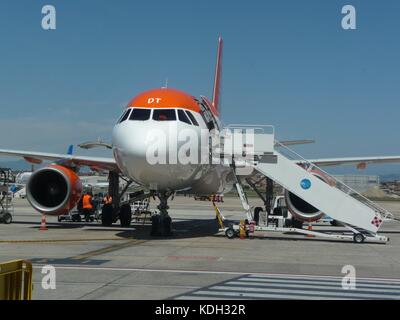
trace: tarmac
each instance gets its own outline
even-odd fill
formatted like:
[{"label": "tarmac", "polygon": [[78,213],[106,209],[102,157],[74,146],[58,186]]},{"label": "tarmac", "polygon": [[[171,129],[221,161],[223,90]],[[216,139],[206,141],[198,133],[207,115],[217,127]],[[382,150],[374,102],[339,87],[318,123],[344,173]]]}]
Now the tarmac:
[{"label": "tarmac", "polygon": [[[311,238],[296,234],[258,232],[254,239],[227,239],[218,229],[214,210],[210,202],[179,196],[170,202],[170,214],[173,219],[173,236],[150,238],[150,226],[139,223],[123,229],[117,223],[109,229],[96,222],[89,223],[57,222],[57,217],[47,217],[47,231],[39,231],[41,216],[31,208],[26,200],[15,199],[14,223],[8,225],[0,224],[0,262],[21,259],[32,261],[34,268],[34,282],[33,299],[231,299],[400,299],[400,221],[385,221],[379,233],[390,238],[387,244],[368,243],[358,244],[345,240],[334,240]],[[245,217],[239,200],[235,198],[225,198],[225,202],[220,205],[220,209],[227,219],[236,221]],[[56,271],[56,289],[44,289],[42,268],[45,264],[54,266]],[[342,280],[349,265],[354,268],[356,275],[356,287],[346,288],[342,287]],[[400,202],[385,202],[379,204],[393,213],[395,217],[400,218]],[[315,226],[315,230],[343,230],[325,223],[324,225]],[[261,205],[257,199],[249,199],[252,206]],[[152,199],[151,205],[154,209],[157,204]]]}]

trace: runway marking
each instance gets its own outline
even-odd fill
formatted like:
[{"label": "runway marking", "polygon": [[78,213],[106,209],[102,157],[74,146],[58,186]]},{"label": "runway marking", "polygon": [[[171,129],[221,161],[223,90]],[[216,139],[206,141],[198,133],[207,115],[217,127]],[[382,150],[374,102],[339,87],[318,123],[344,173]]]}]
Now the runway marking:
[{"label": "runway marking", "polygon": [[[251,284],[260,288],[266,287],[267,288],[292,288],[315,289],[319,289],[332,288],[332,290],[339,288],[341,290],[343,289],[339,286],[337,281],[335,285],[330,284],[326,284],[322,281],[316,284],[310,284],[306,282],[297,283],[292,280],[291,279],[290,283],[286,283],[282,282],[277,283],[272,281],[268,283],[251,283]],[[386,292],[392,290],[400,290],[400,287],[380,285],[378,284],[364,285],[357,284],[357,288],[372,290],[375,292]],[[232,286],[236,286],[240,287],[244,285],[248,285],[250,284],[240,280],[238,281],[230,281],[228,284]]]},{"label": "runway marking", "polygon": [[96,256],[115,251],[130,247],[134,245],[143,244],[141,243],[148,242],[145,240],[137,240],[135,239],[119,244],[114,245],[104,248],[92,251],[86,253],[71,257],[70,259],[73,260],[85,260],[93,257]]},{"label": "runway marking", "polygon": [[[311,279],[307,281],[301,280],[297,280],[291,279],[289,284],[286,286],[299,286],[306,287],[310,286],[315,287],[319,285],[325,287],[337,287],[337,280],[335,281],[313,280]],[[368,288],[375,288],[375,290],[379,290],[378,287],[383,288],[395,288],[400,289],[400,282],[398,285],[394,284],[384,284],[384,282],[378,285],[375,281],[369,281],[369,282],[365,280],[363,283],[357,283],[357,287]],[[259,279],[251,279],[249,278],[245,280],[248,283],[253,283],[259,286],[268,286],[276,284],[281,285],[287,285],[283,284],[288,280],[274,279],[272,278],[260,281]],[[239,279],[238,281],[232,281],[232,284],[236,284],[239,285],[243,284],[243,281]]]},{"label": "runway marking", "polygon": [[176,296],[175,299],[208,299],[212,298],[225,299],[237,298],[244,299],[300,299],[304,300],[313,299],[321,300],[328,299],[354,299],[358,300],[365,299],[400,299],[400,281],[397,279],[356,279],[356,288],[351,290],[346,290],[342,288],[341,279],[340,277],[321,276],[315,277],[292,275],[285,276],[281,275],[261,275],[251,274],[212,285],[184,294]]},{"label": "runway marking", "polygon": [[[144,272],[181,273],[196,274],[209,274],[232,275],[254,277],[272,277],[277,278],[282,277],[292,279],[305,278],[309,280],[316,280],[320,279],[325,281],[330,279],[338,281],[343,278],[339,276],[327,275],[316,275],[294,274],[287,274],[254,272],[250,274],[245,272],[224,271],[202,270],[173,269],[160,269],[138,268],[114,267],[94,267],[82,265],[60,265],[55,266],[56,269],[73,270],[105,271],[121,271]],[[356,281],[369,282],[378,282],[393,283],[400,286],[400,279],[388,278],[373,278],[363,277],[365,278],[358,277]],[[34,264],[32,268],[41,269],[44,265],[42,264]],[[237,279],[233,280],[237,282]]]},{"label": "runway marking", "polygon": [[[139,284],[131,284],[111,283],[89,282],[79,282],[79,285],[83,286],[86,285],[91,285],[95,284],[102,285],[107,285],[107,287],[114,287],[118,288],[122,287],[129,288],[134,288],[143,287],[150,288],[183,289],[192,290],[201,288],[200,286],[182,285],[171,285]],[[76,286],[76,283],[71,282],[57,281],[57,284],[64,286]],[[40,286],[42,282],[40,281],[33,281],[33,284],[36,285]]]},{"label": "runway marking", "polygon": [[214,256],[168,256],[167,258],[171,260],[211,260],[220,260],[220,257]]},{"label": "runway marking", "polygon": [[68,242],[77,242],[98,241],[126,241],[126,239],[124,238],[95,238],[91,239],[53,239],[33,240],[0,240],[0,243],[47,243]]}]

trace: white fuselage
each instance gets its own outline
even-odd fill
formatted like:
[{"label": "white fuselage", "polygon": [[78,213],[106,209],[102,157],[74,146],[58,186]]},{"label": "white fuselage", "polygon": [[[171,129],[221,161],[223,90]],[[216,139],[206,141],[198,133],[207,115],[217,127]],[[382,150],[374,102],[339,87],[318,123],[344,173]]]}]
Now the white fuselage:
[{"label": "white fuselage", "polygon": [[234,178],[230,167],[217,164],[208,163],[209,148],[206,143],[209,136],[209,132],[203,119],[199,113],[193,113],[198,123],[198,127],[179,121],[156,121],[151,117],[147,120],[126,120],[119,123],[114,127],[112,138],[114,156],[122,173],[137,183],[152,190],[161,191],[176,191],[185,190],[189,193],[204,194],[222,193],[227,186],[231,186]]}]

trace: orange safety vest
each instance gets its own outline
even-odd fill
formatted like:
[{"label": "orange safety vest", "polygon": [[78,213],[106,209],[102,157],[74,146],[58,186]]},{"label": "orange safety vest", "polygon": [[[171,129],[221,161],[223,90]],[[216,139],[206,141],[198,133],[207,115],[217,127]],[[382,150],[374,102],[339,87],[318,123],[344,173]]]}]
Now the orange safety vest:
[{"label": "orange safety vest", "polygon": [[83,209],[93,209],[93,206],[91,202],[92,197],[89,195],[84,195],[83,200]]},{"label": "orange safety vest", "polygon": [[103,200],[104,204],[112,204],[112,197],[110,196],[106,197],[105,196]]}]

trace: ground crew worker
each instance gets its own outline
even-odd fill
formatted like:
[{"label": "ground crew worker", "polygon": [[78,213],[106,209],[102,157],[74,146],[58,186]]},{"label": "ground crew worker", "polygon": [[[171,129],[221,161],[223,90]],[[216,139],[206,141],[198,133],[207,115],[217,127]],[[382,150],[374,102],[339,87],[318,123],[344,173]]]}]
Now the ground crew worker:
[{"label": "ground crew worker", "polygon": [[90,192],[89,192],[85,194],[83,198],[83,206],[82,204],[83,209],[83,213],[85,216],[85,221],[88,222],[90,221],[90,216],[93,210],[92,196]]},{"label": "ground crew worker", "polygon": [[103,199],[103,203],[104,205],[111,204],[112,204],[112,197],[107,193],[105,197]]}]

